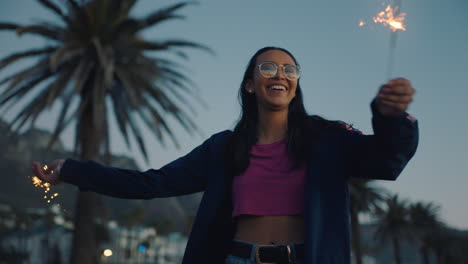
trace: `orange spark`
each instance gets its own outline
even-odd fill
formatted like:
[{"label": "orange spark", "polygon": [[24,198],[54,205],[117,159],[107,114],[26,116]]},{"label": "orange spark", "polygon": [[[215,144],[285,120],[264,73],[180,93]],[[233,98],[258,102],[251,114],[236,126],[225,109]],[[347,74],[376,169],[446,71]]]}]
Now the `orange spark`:
[{"label": "orange spark", "polygon": [[361,27],[365,25],[365,22],[362,20],[360,20],[358,26]]},{"label": "orange spark", "polygon": [[[32,183],[34,186],[35,187],[43,188],[44,189],[44,193],[46,194],[51,191],[51,184],[47,182],[44,182],[37,177],[38,176],[33,176],[32,178],[31,176]],[[43,196],[43,199],[47,200],[47,203],[50,203],[51,199],[53,199],[59,195],[59,193],[55,193],[51,195],[49,197],[46,195]],[[46,165],[42,168],[47,169],[47,165]]]},{"label": "orange spark", "polygon": [[401,30],[405,31],[406,29],[404,22],[403,24],[406,14],[407,13],[401,13],[395,16],[399,7],[395,5],[395,8],[392,8],[389,4],[385,9],[385,10],[378,13],[377,16],[373,17],[373,21],[376,23],[381,23],[385,26],[387,26],[394,32],[398,31],[396,30]]},{"label": "orange spark", "polygon": [[36,187],[40,187],[42,181],[36,176],[33,176],[32,179],[32,184]]}]

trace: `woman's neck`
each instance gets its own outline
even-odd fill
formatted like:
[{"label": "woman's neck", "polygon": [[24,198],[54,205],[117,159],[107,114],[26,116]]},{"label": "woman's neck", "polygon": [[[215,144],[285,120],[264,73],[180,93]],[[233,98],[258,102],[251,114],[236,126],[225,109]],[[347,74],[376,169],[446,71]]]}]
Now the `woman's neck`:
[{"label": "woman's neck", "polygon": [[267,111],[263,110],[263,111],[259,109],[258,139],[257,144],[269,144],[285,138],[287,134],[288,124],[288,110],[282,111]]}]

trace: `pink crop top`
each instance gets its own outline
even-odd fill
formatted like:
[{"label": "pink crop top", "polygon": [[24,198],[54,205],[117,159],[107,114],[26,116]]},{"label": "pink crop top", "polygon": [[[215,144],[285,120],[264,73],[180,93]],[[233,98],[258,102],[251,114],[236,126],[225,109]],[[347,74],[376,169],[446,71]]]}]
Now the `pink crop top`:
[{"label": "pink crop top", "polygon": [[249,167],[240,175],[234,177],[232,185],[233,210],[232,215],[234,217],[242,214],[257,215],[303,215],[304,209],[304,191],[306,175],[306,163],[292,170],[293,161],[289,156],[287,152],[287,138],[273,143],[261,145],[257,144],[252,147]]}]

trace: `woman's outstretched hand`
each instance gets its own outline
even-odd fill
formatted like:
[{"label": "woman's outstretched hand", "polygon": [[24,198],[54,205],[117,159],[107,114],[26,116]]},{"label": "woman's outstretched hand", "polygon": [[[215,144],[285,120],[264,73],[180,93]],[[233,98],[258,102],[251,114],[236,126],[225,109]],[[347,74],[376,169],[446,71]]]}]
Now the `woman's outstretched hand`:
[{"label": "woman's outstretched hand", "polygon": [[387,116],[395,116],[400,114],[406,111],[413,100],[413,96],[415,92],[415,90],[412,86],[409,80],[402,78],[397,78],[391,80],[385,84],[381,86],[378,93],[376,97],[376,105],[377,109],[382,115]]},{"label": "woman's outstretched hand", "polygon": [[62,166],[64,162],[64,160],[55,160],[48,164],[47,165],[47,169],[44,169],[42,165],[38,162],[33,162],[32,169],[33,174],[39,178],[41,180],[49,183],[53,185],[57,184],[61,182],[60,180],[59,173]]}]

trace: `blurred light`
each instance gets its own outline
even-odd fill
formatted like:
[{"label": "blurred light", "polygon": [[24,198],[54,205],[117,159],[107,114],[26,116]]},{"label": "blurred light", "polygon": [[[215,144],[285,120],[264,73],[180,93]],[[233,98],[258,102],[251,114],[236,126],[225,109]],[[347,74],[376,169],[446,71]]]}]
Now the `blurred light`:
[{"label": "blurred light", "polygon": [[103,251],[103,255],[106,257],[108,257],[112,256],[112,250],[108,249],[107,249]]},{"label": "blurred light", "polygon": [[139,244],[141,245],[138,246],[138,250],[141,252],[145,252],[147,249],[148,248],[144,245]]}]

